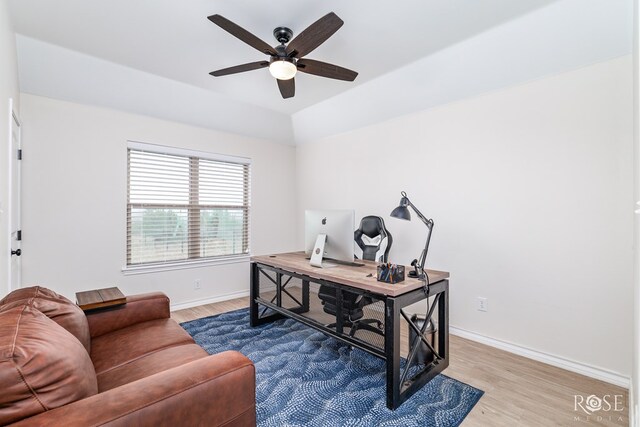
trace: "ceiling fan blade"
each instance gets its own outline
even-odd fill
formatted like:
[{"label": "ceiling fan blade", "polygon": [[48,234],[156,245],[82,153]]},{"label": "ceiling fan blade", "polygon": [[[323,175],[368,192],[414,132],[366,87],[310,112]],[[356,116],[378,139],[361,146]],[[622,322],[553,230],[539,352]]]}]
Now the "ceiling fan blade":
[{"label": "ceiling fan blade", "polygon": [[269,61],[259,61],[257,62],[253,62],[226,68],[214,71],[209,73],[211,75],[217,77],[222,76],[254,70],[264,68],[269,66]]},{"label": "ceiling fan blade", "polygon": [[251,46],[263,53],[268,55],[277,56],[275,49],[274,49],[256,36],[229,20],[217,14],[208,17],[209,20],[234,36]]},{"label": "ceiling fan blade", "polygon": [[300,58],[308,54],[319,46],[338,30],[344,23],[334,12],[329,13],[312,24],[291,41],[286,48],[286,52],[289,57],[295,57]]},{"label": "ceiling fan blade", "polygon": [[356,72],[342,67],[327,63],[310,59],[301,59],[297,61],[298,72],[299,71],[323,77],[348,81],[352,81],[357,77],[358,73]]},{"label": "ceiling fan blade", "polygon": [[294,78],[293,78],[286,80],[282,80],[278,79],[277,81],[279,89],[281,94],[284,99],[293,97],[295,94],[295,83]]}]

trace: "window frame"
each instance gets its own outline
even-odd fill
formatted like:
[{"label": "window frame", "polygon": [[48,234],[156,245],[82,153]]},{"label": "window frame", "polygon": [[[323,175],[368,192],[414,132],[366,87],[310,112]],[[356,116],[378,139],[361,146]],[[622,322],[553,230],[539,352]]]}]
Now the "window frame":
[{"label": "window frame", "polygon": [[[126,274],[136,274],[148,272],[189,268],[211,265],[244,262],[250,258],[251,246],[250,220],[251,216],[251,158],[181,148],[128,140],[126,146],[127,166],[125,236],[126,251],[125,258],[125,265],[121,270]],[[131,264],[130,228],[129,223],[133,211],[136,207],[141,208],[174,209],[186,209],[188,218],[187,245],[187,258],[165,261],[154,261]],[[130,203],[130,184],[129,150],[186,157],[189,159],[189,202],[186,206],[173,203]],[[208,209],[242,209],[243,213],[247,239],[243,239],[243,253],[200,257],[199,252],[201,247],[200,218],[200,211]],[[196,159],[237,164],[247,166],[244,173],[243,206],[233,206],[204,204],[198,204],[199,172],[197,168],[200,163]],[[197,245],[191,245],[193,236],[197,236]]]}]

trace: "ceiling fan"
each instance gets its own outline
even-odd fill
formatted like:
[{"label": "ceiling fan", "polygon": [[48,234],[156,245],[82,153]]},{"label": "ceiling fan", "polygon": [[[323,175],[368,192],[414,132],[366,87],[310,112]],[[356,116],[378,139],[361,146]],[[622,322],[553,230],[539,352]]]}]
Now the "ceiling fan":
[{"label": "ceiling fan", "polygon": [[294,32],[286,27],[276,27],[272,33],[280,45],[272,47],[251,33],[220,15],[216,14],[208,17],[209,20],[234,36],[263,53],[270,56],[269,60],[253,62],[222,69],[208,73],[216,77],[269,67],[270,74],[276,78],[280,92],[283,98],[292,98],[295,93],[295,86],[294,77],[297,71],[338,80],[353,81],[359,73],[331,64],[315,60],[303,58],[319,46],[335,33],[344,23],[335,13],[331,12],[312,24],[291,41]]}]

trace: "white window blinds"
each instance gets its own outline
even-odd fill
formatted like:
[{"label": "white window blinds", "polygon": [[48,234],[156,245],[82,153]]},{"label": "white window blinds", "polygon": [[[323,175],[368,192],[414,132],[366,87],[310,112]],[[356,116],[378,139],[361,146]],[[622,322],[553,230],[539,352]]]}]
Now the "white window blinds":
[{"label": "white window blinds", "polygon": [[250,168],[248,159],[231,157],[130,142],[128,149],[127,253],[127,265],[159,264],[219,257],[245,255],[249,253]]}]

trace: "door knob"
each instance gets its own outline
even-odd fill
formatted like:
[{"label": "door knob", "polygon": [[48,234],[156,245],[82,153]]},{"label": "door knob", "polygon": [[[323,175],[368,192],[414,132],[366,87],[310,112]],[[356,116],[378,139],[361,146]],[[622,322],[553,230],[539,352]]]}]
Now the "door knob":
[{"label": "door knob", "polygon": [[21,256],[21,249],[16,249],[18,250],[11,250],[11,255]]}]

